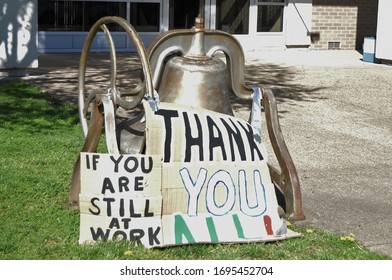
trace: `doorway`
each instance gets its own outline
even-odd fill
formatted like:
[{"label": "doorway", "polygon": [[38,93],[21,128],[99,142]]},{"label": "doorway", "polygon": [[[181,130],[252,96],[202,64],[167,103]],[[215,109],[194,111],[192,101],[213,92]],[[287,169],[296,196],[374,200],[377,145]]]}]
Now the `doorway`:
[{"label": "doorway", "polygon": [[195,19],[200,13],[204,17],[205,4],[205,0],[186,0],[188,1],[180,0],[169,0],[169,29],[189,29],[193,27],[195,23]]}]

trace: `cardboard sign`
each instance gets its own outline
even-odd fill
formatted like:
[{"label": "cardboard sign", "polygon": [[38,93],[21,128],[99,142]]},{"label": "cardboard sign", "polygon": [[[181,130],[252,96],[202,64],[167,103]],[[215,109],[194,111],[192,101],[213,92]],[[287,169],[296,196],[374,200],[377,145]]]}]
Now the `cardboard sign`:
[{"label": "cardboard sign", "polygon": [[129,240],[138,244],[143,244],[148,247],[159,246],[163,244],[162,239],[161,212],[162,207],[161,186],[161,158],[156,156],[101,154],[81,153],[81,182],[80,205],[81,221],[79,242],[103,240],[111,240],[119,238]]},{"label": "cardboard sign", "polygon": [[264,145],[255,141],[252,128],[247,122],[233,117],[201,109],[178,107],[174,104],[161,103],[155,113],[145,104],[146,118],[146,155],[121,155],[81,153],[81,192],[80,196],[81,218],[80,242],[121,238],[149,247],[156,247],[195,243],[215,243],[261,241],[276,240],[294,236],[293,232],[287,230],[285,221],[279,217],[277,200],[268,169]]}]

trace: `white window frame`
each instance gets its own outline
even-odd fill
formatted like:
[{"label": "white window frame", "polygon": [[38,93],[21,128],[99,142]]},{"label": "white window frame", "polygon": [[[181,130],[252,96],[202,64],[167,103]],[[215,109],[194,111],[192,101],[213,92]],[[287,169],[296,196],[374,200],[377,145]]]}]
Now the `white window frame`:
[{"label": "white window frame", "polygon": [[[216,0],[203,0],[205,1],[204,5],[204,25],[205,29],[215,29],[215,24],[216,4]],[[161,26],[161,32],[165,32],[169,30],[169,18],[170,0],[162,0],[160,1],[162,8],[162,14],[161,19],[162,17]],[[187,0],[182,0],[185,1]]]},{"label": "white window frame", "polygon": [[159,19],[159,27],[158,31],[154,32],[138,32],[138,34],[143,35],[159,35],[164,29],[164,22],[163,11],[164,1],[160,0],[127,0],[127,21],[130,22],[131,11],[130,9],[131,3],[158,3],[160,4]]},{"label": "white window frame", "polygon": [[[207,8],[207,2],[210,6],[209,10],[206,9],[205,11],[209,16],[209,26],[207,25],[204,27],[212,29],[216,29],[216,15],[217,5],[216,0],[205,0],[205,4]],[[250,0],[249,5],[249,20],[248,33],[246,34],[231,34],[237,37],[243,36],[242,37],[251,35],[252,33],[252,17],[255,15],[252,15],[253,7],[256,4],[253,2],[257,0]],[[256,11],[256,17],[257,15],[257,9]]]},{"label": "white window frame", "polygon": [[[281,35],[285,33],[286,11],[286,7],[288,3],[288,0],[285,0],[281,2],[268,2],[261,0],[253,0],[252,2],[251,0],[250,22],[250,26],[249,28],[250,34],[263,35]],[[259,32],[258,33],[257,28],[258,6],[282,6],[283,8],[283,16],[282,31],[278,32]]]},{"label": "white window frame", "polygon": [[[129,22],[129,2],[132,0],[58,0],[60,2],[70,1],[73,2],[103,2],[122,3],[126,3],[126,10],[125,12],[126,18]],[[88,31],[65,31],[61,30],[55,31],[50,31],[47,30],[43,31],[38,31],[41,33],[49,32],[55,34],[53,33],[57,33],[61,34],[63,32],[67,32],[68,34],[75,33],[88,33]],[[119,31],[113,31],[114,33]],[[57,0],[52,0],[52,1],[56,1]],[[38,5],[38,0],[37,3]]]},{"label": "white window frame", "polygon": [[[164,22],[163,17],[163,7],[165,4],[165,0],[58,0],[60,1],[64,1],[85,2],[99,2],[126,3],[126,19],[129,23],[130,22],[131,10],[130,12],[131,3],[159,3],[160,5],[159,18],[159,30],[155,32],[139,32],[139,34],[144,35],[156,35],[160,34],[163,30],[163,26],[162,26]],[[73,32],[88,32],[86,31],[70,31]],[[58,32],[65,32],[63,31],[55,31]],[[45,31],[39,31],[42,32],[47,32]]]},{"label": "white window frame", "polygon": [[[83,44],[88,31],[38,31],[39,53],[52,52],[81,52]],[[131,10],[130,12],[131,3],[159,3],[160,5],[159,25],[160,25],[159,31],[155,32],[138,32],[145,45],[150,44],[164,29],[165,20],[163,16],[163,12],[165,8],[165,5],[168,0],[66,0],[68,1],[73,1],[78,2],[82,1],[91,2],[117,2],[126,4],[126,10],[125,17],[128,22],[130,21]],[[117,51],[127,51],[134,50],[134,46],[133,44],[124,31],[112,31],[111,33],[115,41],[119,40],[125,46],[117,48]],[[98,46],[92,46],[91,51],[107,51],[106,47],[103,49]],[[105,41],[104,35],[98,32],[97,37],[102,37],[101,41]],[[59,0],[64,2],[65,0]]]}]

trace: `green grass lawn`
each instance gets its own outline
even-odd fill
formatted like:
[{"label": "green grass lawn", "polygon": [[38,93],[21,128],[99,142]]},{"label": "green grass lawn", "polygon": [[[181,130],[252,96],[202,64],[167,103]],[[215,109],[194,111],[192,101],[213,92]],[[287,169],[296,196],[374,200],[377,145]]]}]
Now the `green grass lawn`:
[{"label": "green grass lawn", "polygon": [[317,230],[313,230],[290,226],[295,231],[303,233],[304,237],[269,243],[195,245],[183,246],[160,249],[145,249],[141,247],[134,247],[123,241],[101,242],[94,245],[79,245],[79,212],[68,207],[69,186],[74,163],[83,144],[82,132],[78,122],[77,106],[50,101],[39,89],[22,82],[0,83],[0,259],[131,259],[271,259],[275,260],[284,259],[388,259],[387,258],[371,252],[350,237],[343,238],[337,235]]}]

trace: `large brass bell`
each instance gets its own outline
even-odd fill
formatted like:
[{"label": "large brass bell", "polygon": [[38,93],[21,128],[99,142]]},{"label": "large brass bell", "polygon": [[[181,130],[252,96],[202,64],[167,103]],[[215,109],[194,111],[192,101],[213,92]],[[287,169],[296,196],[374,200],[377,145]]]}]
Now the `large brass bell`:
[{"label": "large brass bell", "polygon": [[[186,40],[183,35],[179,35],[181,48],[173,48],[173,51],[182,51],[187,53],[179,53],[171,58],[167,61],[156,85],[162,101],[184,105],[188,105],[191,101],[192,106],[199,107],[227,114],[233,115],[230,103],[229,97],[232,91],[229,87],[229,79],[226,65],[221,59],[206,55],[204,48],[205,43],[204,40],[209,40],[214,37],[209,37],[205,38],[205,31],[202,25],[202,18],[197,18],[197,23],[191,40]],[[162,42],[171,39],[163,38],[159,38],[153,46]],[[154,59],[154,53],[151,53],[150,59]]]},{"label": "large brass bell", "polygon": [[[153,76],[154,87],[158,92],[162,101],[199,107],[226,114],[233,115],[229,96],[234,93],[241,99],[251,99],[252,89],[246,86],[243,81],[244,54],[238,41],[232,36],[224,32],[216,30],[204,30],[203,19],[198,17],[194,28],[168,31],[157,38],[148,49],[148,54]],[[212,55],[218,51],[222,51],[226,57],[227,64]]]},{"label": "large brass bell", "polygon": [[[195,21],[195,28],[188,29],[171,30],[160,35],[148,49],[148,57],[152,71],[154,87],[158,92],[162,101],[195,106],[226,114],[233,115],[229,95],[234,94],[241,99],[252,99],[253,89],[244,84],[244,69],[245,57],[240,43],[230,34],[217,30],[204,30],[203,19],[199,16]],[[266,121],[271,143],[279,164],[280,170],[268,164],[272,180],[276,188],[279,203],[284,210],[286,218],[294,220],[300,220],[305,218],[302,209],[302,201],[299,181],[295,166],[289,153],[279,125],[276,101],[271,91],[262,89]],[[226,63],[212,55],[219,51],[224,52]]]},{"label": "large brass bell", "polygon": [[[144,123],[139,120],[144,117],[137,107],[140,103],[142,98],[147,95],[154,98],[154,90],[158,92],[161,101],[183,105],[190,105],[226,114],[233,115],[230,100],[230,95],[235,94],[238,98],[252,100],[253,89],[244,84],[244,67],[245,57],[240,44],[233,36],[225,32],[217,30],[205,30],[202,17],[198,17],[194,28],[188,29],[171,30],[160,35],[151,45],[146,55],[135,30],[123,19],[112,17],[106,17],[97,22],[89,33],[81,58],[79,77],[79,103],[81,120],[86,140],[82,151],[89,152],[95,151],[104,121],[106,132],[112,131],[106,135],[109,153],[143,153],[144,138]],[[261,89],[266,120],[270,141],[279,164],[280,170],[268,164],[272,180],[276,187],[278,196],[286,218],[297,220],[304,219],[299,181],[295,166],[288,151],[280,128],[275,98],[270,90]],[[121,95],[115,86],[116,70],[114,45],[110,33],[105,25],[113,22],[119,24],[125,29],[137,47],[138,53],[141,58],[145,80],[136,89],[132,96]],[[94,37],[99,27],[105,31],[111,52],[111,82],[106,94],[96,94],[86,100],[84,83],[85,77],[87,53]],[[78,160],[74,170],[70,195],[70,205],[77,205],[80,185],[79,179]],[[132,116],[119,123],[115,117],[117,112],[113,104],[124,110]],[[94,101],[94,109],[91,114],[90,124],[87,129],[86,114],[85,109],[90,101]],[[213,56],[219,51],[225,55],[225,62]],[[110,109],[105,109],[105,114],[102,114],[102,104]],[[111,99],[112,104],[105,99]]]}]

